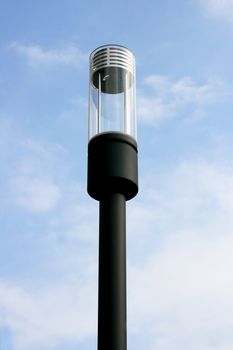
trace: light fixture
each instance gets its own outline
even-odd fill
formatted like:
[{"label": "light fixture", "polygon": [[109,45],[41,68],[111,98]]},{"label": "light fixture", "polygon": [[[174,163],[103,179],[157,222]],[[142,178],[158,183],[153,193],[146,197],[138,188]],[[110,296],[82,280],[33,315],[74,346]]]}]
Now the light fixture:
[{"label": "light fixture", "polygon": [[98,310],[98,350],[126,350],[127,345],[126,334],[126,207],[125,202],[135,196],[138,191],[138,172],[135,109],[135,58],[131,51],[123,46],[113,45],[106,45],[96,49],[90,56],[89,108],[89,132],[88,155],[88,180],[87,189],[90,196],[99,201],[100,205],[99,230],[99,287]]}]

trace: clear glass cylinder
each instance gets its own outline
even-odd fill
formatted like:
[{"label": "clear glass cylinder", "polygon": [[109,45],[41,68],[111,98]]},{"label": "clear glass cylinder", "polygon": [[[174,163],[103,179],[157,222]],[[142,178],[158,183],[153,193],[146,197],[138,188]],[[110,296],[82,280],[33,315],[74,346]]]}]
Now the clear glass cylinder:
[{"label": "clear glass cylinder", "polygon": [[90,72],[89,95],[89,139],[100,133],[107,132],[121,132],[129,135],[136,139],[136,112],[135,108],[136,104],[135,91],[135,58],[131,51],[124,47],[116,45],[108,45],[97,48],[90,56]]}]

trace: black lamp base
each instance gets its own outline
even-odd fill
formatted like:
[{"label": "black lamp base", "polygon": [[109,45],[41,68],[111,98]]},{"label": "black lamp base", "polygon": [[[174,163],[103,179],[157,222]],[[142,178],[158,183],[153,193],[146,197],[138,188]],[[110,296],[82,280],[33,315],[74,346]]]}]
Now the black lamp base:
[{"label": "black lamp base", "polygon": [[90,196],[99,201],[110,193],[120,193],[124,195],[126,200],[133,198],[138,193],[138,170],[137,147],[137,143],[131,136],[118,132],[107,132],[105,133],[101,133],[94,137],[89,141],[88,148],[88,192]]}]

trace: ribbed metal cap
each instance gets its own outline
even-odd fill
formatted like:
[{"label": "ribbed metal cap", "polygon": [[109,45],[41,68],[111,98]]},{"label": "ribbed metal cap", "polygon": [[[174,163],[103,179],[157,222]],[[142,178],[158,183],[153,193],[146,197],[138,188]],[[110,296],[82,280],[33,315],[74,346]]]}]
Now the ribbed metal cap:
[{"label": "ribbed metal cap", "polygon": [[92,75],[97,71],[107,67],[117,67],[125,69],[132,73],[134,76],[135,66],[135,58],[132,52],[128,48],[118,45],[106,45],[100,47],[93,51],[90,57],[90,67]]},{"label": "ribbed metal cap", "polygon": [[132,52],[127,48],[122,46],[116,45],[106,45],[100,47],[93,51],[90,57],[90,79],[92,83],[96,88],[100,88],[100,82],[102,92],[111,93],[111,94],[123,92],[125,88],[126,78],[126,74],[128,74],[128,86],[131,86],[134,80],[135,72],[135,58]]}]

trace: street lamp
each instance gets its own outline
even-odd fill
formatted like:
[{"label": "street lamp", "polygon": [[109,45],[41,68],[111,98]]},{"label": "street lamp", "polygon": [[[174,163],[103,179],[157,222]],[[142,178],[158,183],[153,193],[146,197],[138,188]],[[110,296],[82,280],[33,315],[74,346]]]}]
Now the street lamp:
[{"label": "street lamp", "polygon": [[90,196],[99,201],[100,205],[99,218],[99,278],[98,313],[98,350],[127,350],[126,331],[126,207],[125,202],[135,196],[138,190],[137,153],[135,109],[135,57],[129,49],[118,45],[106,45],[96,49],[90,56],[89,108],[89,132],[88,155],[88,192]]}]

